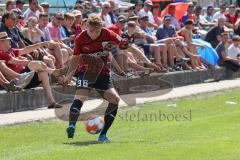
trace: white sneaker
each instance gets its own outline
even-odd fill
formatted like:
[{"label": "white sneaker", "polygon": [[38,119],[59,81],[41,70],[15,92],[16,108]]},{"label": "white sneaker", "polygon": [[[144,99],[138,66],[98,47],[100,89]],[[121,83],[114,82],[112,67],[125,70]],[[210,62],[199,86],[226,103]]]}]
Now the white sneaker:
[{"label": "white sneaker", "polygon": [[35,74],[34,70],[33,72],[32,70],[31,72],[20,74],[20,76],[19,80],[18,80],[16,85],[19,86],[24,89],[31,81]]}]

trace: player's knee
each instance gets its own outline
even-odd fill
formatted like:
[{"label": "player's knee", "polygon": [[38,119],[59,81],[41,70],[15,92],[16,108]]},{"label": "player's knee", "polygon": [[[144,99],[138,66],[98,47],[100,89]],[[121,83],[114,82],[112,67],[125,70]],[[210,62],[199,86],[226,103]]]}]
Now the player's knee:
[{"label": "player's knee", "polygon": [[120,97],[116,95],[115,95],[111,97],[111,102],[109,102],[117,105],[118,105],[120,101]]},{"label": "player's knee", "polygon": [[81,108],[83,104],[84,103],[80,100],[76,99],[73,101],[73,103],[70,109],[70,112],[76,114],[80,113]]},{"label": "player's knee", "polygon": [[111,116],[116,116],[118,109],[118,104],[110,103],[109,102],[108,110],[107,108],[106,114],[113,115]]}]

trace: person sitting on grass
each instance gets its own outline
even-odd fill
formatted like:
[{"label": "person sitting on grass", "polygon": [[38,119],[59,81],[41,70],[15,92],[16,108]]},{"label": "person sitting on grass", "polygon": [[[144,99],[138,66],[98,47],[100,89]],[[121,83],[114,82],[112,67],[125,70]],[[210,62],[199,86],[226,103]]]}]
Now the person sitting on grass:
[{"label": "person sitting on grass", "polygon": [[32,45],[29,46],[22,49],[11,49],[10,40],[12,39],[8,37],[6,32],[0,32],[0,60],[4,60],[6,65],[15,72],[20,73],[30,72],[31,70],[36,71],[31,81],[25,88],[26,89],[37,87],[41,82],[48,99],[49,109],[54,108],[60,108],[62,107],[58,104],[57,104],[52,94],[50,85],[49,80],[49,74],[51,74],[57,77],[62,75],[65,74],[63,69],[57,69],[59,70],[48,68],[44,62],[38,61],[32,61],[27,59],[23,57],[22,56],[31,52],[41,47],[46,46],[50,43],[48,41],[39,43]]}]

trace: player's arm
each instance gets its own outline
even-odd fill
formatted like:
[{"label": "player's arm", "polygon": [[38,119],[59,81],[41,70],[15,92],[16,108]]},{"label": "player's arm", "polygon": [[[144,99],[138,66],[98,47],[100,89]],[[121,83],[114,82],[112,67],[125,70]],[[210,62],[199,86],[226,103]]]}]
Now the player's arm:
[{"label": "player's arm", "polygon": [[128,49],[129,45],[128,41],[124,39],[123,38],[112,31],[109,30],[108,36],[110,40],[111,41],[115,42],[119,47],[120,49],[124,50]]}]

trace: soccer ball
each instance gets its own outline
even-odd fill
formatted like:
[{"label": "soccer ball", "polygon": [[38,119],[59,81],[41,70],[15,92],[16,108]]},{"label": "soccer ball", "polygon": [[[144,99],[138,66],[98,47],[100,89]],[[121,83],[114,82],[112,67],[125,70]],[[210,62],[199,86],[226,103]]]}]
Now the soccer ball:
[{"label": "soccer ball", "polygon": [[91,134],[97,134],[101,132],[104,127],[104,119],[101,117],[92,117],[88,118],[85,122],[85,127],[87,132]]}]

